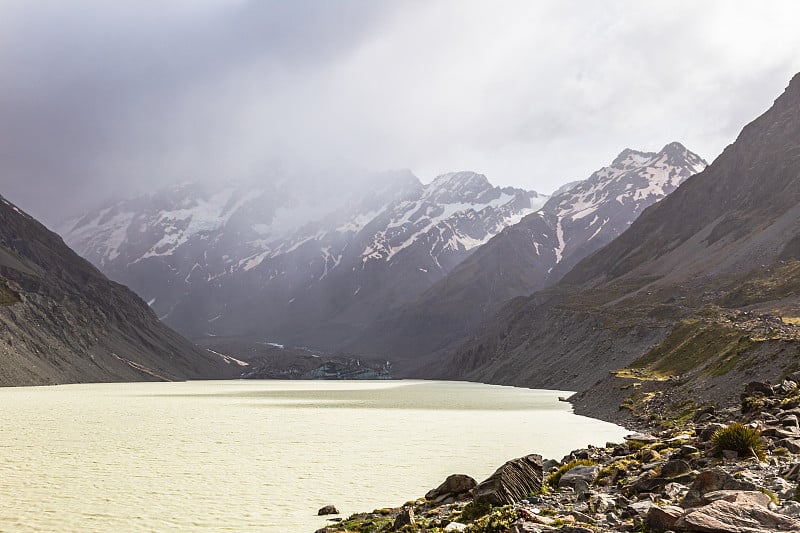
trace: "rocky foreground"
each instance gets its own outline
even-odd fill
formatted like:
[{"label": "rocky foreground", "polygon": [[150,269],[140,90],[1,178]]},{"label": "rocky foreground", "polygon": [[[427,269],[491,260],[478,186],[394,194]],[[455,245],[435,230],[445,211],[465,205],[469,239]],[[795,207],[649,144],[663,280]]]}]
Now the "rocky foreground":
[{"label": "rocky foreground", "polygon": [[642,432],[628,436],[624,442],[574,451],[560,461],[542,459],[538,454],[510,460],[481,484],[463,474],[452,475],[422,498],[397,507],[356,514],[317,531],[321,533],[368,532],[442,532],[495,533],[690,532],[745,533],[800,532],[800,389],[800,371],[777,385],[760,382],[750,383],[742,394],[740,408],[717,410],[712,406],[699,407],[688,420],[661,420],[659,428],[642,426]]}]

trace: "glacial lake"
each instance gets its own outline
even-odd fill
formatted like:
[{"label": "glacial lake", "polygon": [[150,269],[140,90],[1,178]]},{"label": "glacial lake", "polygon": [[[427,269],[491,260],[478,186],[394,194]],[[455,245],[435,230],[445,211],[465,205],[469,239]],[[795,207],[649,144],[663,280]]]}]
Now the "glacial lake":
[{"label": "glacial lake", "polygon": [[619,440],[628,432],[621,427],[572,414],[570,405],[556,399],[569,393],[457,382],[409,381],[212,381],[171,383],[91,384],[0,389],[0,531],[251,531],[311,533],[327,523],[315,511],[331,503],[344,514],[399,504],[422,495],[453,473],[466,473],[481,481],[508,459],[531,453],[559,459],[572,449]]}]

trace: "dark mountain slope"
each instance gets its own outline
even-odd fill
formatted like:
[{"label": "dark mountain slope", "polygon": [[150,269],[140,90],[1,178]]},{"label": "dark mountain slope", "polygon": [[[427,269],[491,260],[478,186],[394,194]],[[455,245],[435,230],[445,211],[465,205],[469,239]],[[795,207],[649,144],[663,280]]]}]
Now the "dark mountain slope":
[{"label": "dark mountain slope", "polygon": [[[785,92],[766,113],[744,128],[737,140],[707,169],[686,181],[669,198],[647,209],[627,231],[606,247],[583,260],[554,287],[510,304],[474,338],[437,363],[436,372],[441,376],[542,387],[584,389],[604,380],[593,388],[594,396],[578,405],[608,417],[617,407],[608,403],[622,394],[608,372],[636,363],[640,371],[653,372],[660,379],[678,380],[673,393],[731,401],[736,387],[723,386],[724,381],[758,377],[776,379],[797,363],[796,327],[800,284],[798,246],[800,231],[800,76],[795,76]],[[707,332],[723,331],[731,343],[720,345],[703,341],[719,337]],[[690,361],[689,366],[671,364],[676,360]]]},{"label": "dark mountain slope", "polygon": [[194,379],[232,375],[232,370],[220,358],[201,351],[159,322],[144,302],[125,287],[109,281],[91,265],[69,249],[58,236],[0,196],[0,385],[33,385],[78,382]]}]

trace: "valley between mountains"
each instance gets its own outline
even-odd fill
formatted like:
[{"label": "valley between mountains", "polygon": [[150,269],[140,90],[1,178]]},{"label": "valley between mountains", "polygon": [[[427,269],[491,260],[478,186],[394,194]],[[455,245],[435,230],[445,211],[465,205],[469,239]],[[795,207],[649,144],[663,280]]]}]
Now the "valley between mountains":
[{"label": "valley between mountains", "polygon": [[582,412],[612,420],[630,420],[656,408],[669,411],[699,400],[735,404],[737,385],[751,380],[776,380],[800,367],[800,77],[796,76],[771,108],[744,128],[738,138],[711,164],[676,141],[653,153],[626,148],[616,158],[583,180],[573,181],[551,194],[494,185],[483,175],[466,171],[444,174],[425,185],[408,170],[365,176],[333,188],[301,189],[288,180],[269,183],[186,184],[105,205],[69,220],[59,228],[64,241],[5,199],[0,205],[0,328],[4,363],[0,377],[4,385],[149,379],[191,379],[207,377],[326,378],[423,377],[578,390],[574,405]]}]

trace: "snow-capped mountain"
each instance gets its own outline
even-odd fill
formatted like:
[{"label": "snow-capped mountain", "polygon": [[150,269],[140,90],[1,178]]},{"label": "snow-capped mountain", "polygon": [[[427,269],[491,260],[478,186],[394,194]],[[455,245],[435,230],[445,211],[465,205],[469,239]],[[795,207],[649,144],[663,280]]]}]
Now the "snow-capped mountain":
[{"label": "snow-capped mountain", "polygon": [[335,191],[295,190],[288,184],[206,186],[188,185],[168,188],[151,195],[115,203],[69,222],[61,229],[66,242],[113,279],[130,286],[152,306],[162,320],[190,336],[233,335],[329,347],[380,312],[414,299],[497,233],[539,209],[548,198],[532,191],[492,186],[485,176],[471,172],[446,173],[425,186],[408,170],[372,176],[368,188],[361,185]]},{"label": "snow-capped mountain", "polygon": [[546,285],[555,282],[575,265],[579,260],[608,243],[628,228],[644,209],[671,193],[687,178],[705,169],[707,162],[678,142],[672,142],[658,152],[643,152],[627,149],[620,153],[609,166],[600,169],[565,192],[553,196],[538,214],[545,227],[532,217],[528,220],[532,242],[537,254],[552,254],[552,266],[548,267]]},{"label": "snow-capped mountain", "polygon": [[514,297],[526,295],[555,283],[579,261],[609,243],[627,229],[643,210],[674,191],[688,177],[703,170],[707,165],[704,160],[678,143],[670,143],[658,152],[643,152],[627,149],[618,155],[610,165],[602,168],[583,181],[573,182],[559,189],[538,212],[526,216],[518,223],[507,227],[430,288],[416,301],[381,317],[347,348],[356,351],[385,353],[400,357],[410,357],[430,353],[462,338]]}]

